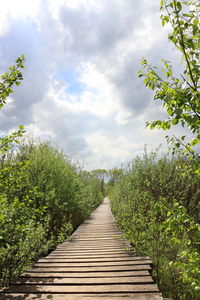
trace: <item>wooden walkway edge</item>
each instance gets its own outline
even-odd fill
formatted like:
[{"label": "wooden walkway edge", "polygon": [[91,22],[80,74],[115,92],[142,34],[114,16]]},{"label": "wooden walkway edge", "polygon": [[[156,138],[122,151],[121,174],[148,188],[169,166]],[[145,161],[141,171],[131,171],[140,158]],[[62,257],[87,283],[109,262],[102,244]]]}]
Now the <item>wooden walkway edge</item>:
[{"label": "wooden walkway edge", "polygon": [[14,283],[0,291],[0,300],[23,299],[29,300],[32,299],[53,299],[57,300],[100,299],[114,299],[157,300],[163,300],[162,296],[157,286],[150,275],[151,273],[152,263],[149,257],[137,257],[135,253],[131,251],[131,247],[127,240],[122,237],[121,233],[115,224],[113,216],[110,209],[108,197],[103,202],[79,228],[74,233],[69,240],[59,246],[45,258],[41,259],[34,265],[32,269],[21,275]]}]

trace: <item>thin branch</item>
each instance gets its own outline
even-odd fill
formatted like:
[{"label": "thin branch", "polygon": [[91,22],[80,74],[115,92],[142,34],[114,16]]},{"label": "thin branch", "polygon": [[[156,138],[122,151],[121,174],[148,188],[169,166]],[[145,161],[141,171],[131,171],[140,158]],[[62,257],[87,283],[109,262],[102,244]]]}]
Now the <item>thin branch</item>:
[{"label": "thin branch", "polygon": [[[197,116],[200,118],[200,114],[199,114],[197,110],[196,112],[196,108],[194,108],[192,104],[189,102],[188,103],[188,104]],[[191,87],[192,87],[189,82],[185,79],[183,75],[181,74],[182,79]]]},{"label": "thin branch", "polygon": [[194,152],[190,150],[190,148],[186,145],[179,139],[175,136],[173,134],[174,139],[178,142],[191,154],[192,154],[193,157],[197,157],[196,156]]},{"label": "thin branch", "polygon": [[183,34],[180,23],[178,9],[177,11],[176,1],[174,0],[173,1],[175,9],[176,16],[177,18],[178,26],[180,34],[180,36],[179,41],[183,51],[183,53],[185,57],[188,67],[190,75],[192,81],[196,91],[197,91],[197,88],[195,80],[193,76],[192,70],[190,64],[189,60],[188,59],[185,47]]},{"label": "thin branch", "polygon": [[194,88],[186,79],[182,74],[180,74],[182,78],[190,87],[190,88],[194,89]]}]

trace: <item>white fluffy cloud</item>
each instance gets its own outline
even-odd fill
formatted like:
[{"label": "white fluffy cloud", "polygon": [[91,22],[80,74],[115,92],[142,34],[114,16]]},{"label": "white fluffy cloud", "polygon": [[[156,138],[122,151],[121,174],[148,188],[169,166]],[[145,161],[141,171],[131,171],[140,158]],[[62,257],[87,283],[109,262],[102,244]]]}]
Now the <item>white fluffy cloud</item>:
[{"label": "white fluffy cloud", "polygon": [[140,60],[142,56],[146,56],[156,65],[160,59],[169,55],[172,59],[178,55],[168,45],[166,29],[161,28],[159,17],[159,3],[152,0],[108,0],[55,0],[16,0],[0,1],[1,6],[0,19],[0,66],[3,73],[22,52],[26,57],[26,68],[24,72],[24,80],[21,86],[17,87],[12,99],[0,113],[0,127],[2,131],[10,130],[20,124],[24,124],[29,132],[37,136],[49,137],[55,145],[60,145],[68,155],[75,159],[83,160],[87,168],[108,168],[121,165],[143,151],[144,144],[148,144],[151,149],[163,141],[165,133],[151,132],[144,129],[146,120],[165,117],[164,112],[159,103],[153,102],[152,95],[137,76],[137,72],[140,68]]}]

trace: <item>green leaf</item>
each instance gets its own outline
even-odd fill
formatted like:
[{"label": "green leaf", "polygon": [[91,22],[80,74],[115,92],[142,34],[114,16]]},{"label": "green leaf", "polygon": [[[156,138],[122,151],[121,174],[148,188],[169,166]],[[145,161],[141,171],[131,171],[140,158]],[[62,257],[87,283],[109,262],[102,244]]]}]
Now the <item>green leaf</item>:
[{"label": "green leaf", "polygon": [[197,20],[199,19],[194,19],[193,21],[193,25],[196,26],[198,26],[199,21]]},{"label": "green leaf", "polygon": [[175,109],[174,113],[178,116],[182,114],[183,110],[180,108],[176,108],[178,109]]},{"label": "green leaf", "polygon": [[182,10],[182,6],[180,2],[178,2],[176,3],[178,11],[180,12]]},{"label": "green leaf", "polygon": [[173,114],[173,110],[170,108],[169,109],[168,107],[167,112],[171,117]]},{"label": "green leaf", "polygon": [[164,16],[164,20],[166,21],[167,24],[169,21],[169,17],[168,16]]},{"label": "green leaf", "polygon": [[179,120],[176,118],[174,118],[172,122],[173,126],[174,125],[178,124]]}]

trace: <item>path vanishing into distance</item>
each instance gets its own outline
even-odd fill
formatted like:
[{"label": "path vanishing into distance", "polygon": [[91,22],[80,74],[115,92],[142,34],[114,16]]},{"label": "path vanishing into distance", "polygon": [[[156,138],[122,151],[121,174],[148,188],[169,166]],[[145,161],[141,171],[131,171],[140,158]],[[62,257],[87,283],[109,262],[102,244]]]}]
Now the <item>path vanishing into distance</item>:
[{"label": "path vanishing into distance", "polygon": [[60,245],[46,257],[40,260],[28,271],[22,274],[14,283],[0,291],[0,299],[10,300],[11,299],[56,299],[64,299],[68,300],[81,299],[127,299],[150,300],[159,300],[163,299],[161,294],[157,286],[151,277],[152,263],[149,257],[137,257],[127,240],[122,237],[122,234],[115,224],[111,211],[108,198],[105,198],[103,202],[79,228],[74,233],[70,239]]}]

